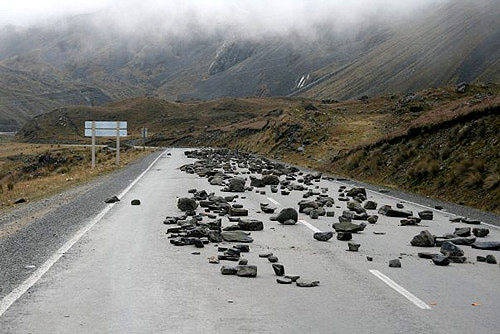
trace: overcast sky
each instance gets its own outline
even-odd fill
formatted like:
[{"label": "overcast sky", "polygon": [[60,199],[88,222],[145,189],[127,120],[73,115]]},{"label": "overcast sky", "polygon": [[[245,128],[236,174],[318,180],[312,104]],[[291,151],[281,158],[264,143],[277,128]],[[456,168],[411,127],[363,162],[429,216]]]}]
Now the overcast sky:
[{"label": "overcast sky", "polygon": [[114,22],[125,30],[135,30],[146,25],[169,30],[186,30],[194,23],[210,31],[222,26],[234,27],[244,32],[249,31],[256,34],[269,33],[285,33],[290,30],[306,30],[314,25],[327,24],[345,27],[359,25],[376,17],[382,20],[387,20],[406,15],[415,15],[425,10],[426,5],[448,0],[63,0],[0,0],[0,27],[9,24],[24,26],[47,22],[67,16],[97,12],[101,13],[101,19]]}]

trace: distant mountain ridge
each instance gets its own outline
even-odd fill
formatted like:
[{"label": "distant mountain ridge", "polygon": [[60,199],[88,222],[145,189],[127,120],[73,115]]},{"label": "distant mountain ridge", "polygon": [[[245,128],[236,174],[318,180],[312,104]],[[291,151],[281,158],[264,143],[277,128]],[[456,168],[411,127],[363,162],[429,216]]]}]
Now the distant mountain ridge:
[{"label": "distant mountain ridge", "polygon": [[0,131],[16,130],[30,118],[58,107],[70,105],[101,105],[117,99],[149,95],[171,100],[205,100],[223,97],[268,96],[302,96],[319,99],[325,98],[346,99],[385,93],[405,93],[429,87],[467,82],[500,82],[500,2],[493,0],[458,0],[434,6],[433,10],[405,22],[369,24],[350,36],[340,36],[323,31],[315,39],[304,39],[293,35],[245,40],[223,33],[208,37],[196,32],[187,38],[159,35],[125,38],[112,29],[94,25],[92,15],[71,18],[58,25],[26,28],[6,27],[0,30]]}]

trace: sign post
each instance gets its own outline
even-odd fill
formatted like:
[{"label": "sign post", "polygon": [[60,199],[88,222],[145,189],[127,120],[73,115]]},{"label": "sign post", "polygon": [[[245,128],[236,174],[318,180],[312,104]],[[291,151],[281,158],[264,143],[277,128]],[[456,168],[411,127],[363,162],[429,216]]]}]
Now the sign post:
[{"label": "sign post", "polygon": [[145,151],[145,143],[148,131],[148,129],[143,127],[141,130],[142,137],[142,141],[143,151]]},{"label": "sign post", "polygon": [[85,121],[85,137],[92,137],[92,145],[91,149],[92,153],[92,168],[95,168],[95,137],[116,137],[116,164],[119,165],[120,161],[120,137],[127,137],[127,121]]},{"label": "sign post", "polygon": [[95,166],[95,144],[96,126],[96,122],[94,121],[92,121],[91,136],[92,148],[91,146],[92,158],[92,167],[94,170]]}]

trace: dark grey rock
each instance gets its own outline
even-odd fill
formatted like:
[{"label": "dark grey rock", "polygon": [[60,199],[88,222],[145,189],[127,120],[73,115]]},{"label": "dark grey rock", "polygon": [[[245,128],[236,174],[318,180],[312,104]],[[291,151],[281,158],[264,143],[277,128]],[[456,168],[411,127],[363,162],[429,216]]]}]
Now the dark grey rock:
[{"label": "dark grey rock", "polygon": [[445,242],[450,242],[456,245],[471,245],[476,241],[476,237],[472,236],[468,237],[457,237],[449,239],[435,238],[435,246],[441,246]]},{"label": "dark grey rock", "polygon": [[278,257],[275,256],[275,255],[271,255],[267,257],[268,261],[272,263],[277,263],[279,261]]},{"label": "dark grey rock", "polygon": [[348,242],[348,251],[354,252],[358,252],[360,246],[361,245],[356,243],[350,242]]},{"label": "dark grey rock", "polygon": [[363,206],[365,208],[363,209],[370,210],[376,210],[378,205],[376,202],[372,201],[366,201]]},{"label": "dark grey rock", "polygon": [[429,231],[425,230],[421,231],[418,235],[414,236],[410,243],[412,246],[423,247],[432,247],[436,244],[435,243],[434,237]]},{"label": "dark grey rock", "polygon": [[272,267],[274,271],[277,276],[281,276],[285,275],[285,270],[283,265],[275,263],[274,264],[273,262]]},{"label": "dark grey rock", "polygon": [[248,216],[248,210],[243,208],[239,208],[231,207],[229,211],[229,215],[232,216],[240,217],[243,216]]},{"label": "dark grey rock", "polygon": [[464,251],[454,244],[448,241],[445,241],[441,246],[440,252],[444,255],[450,257],[460,257],[464,255]]},{"label": "dark grey rock", "polygon": [[292,208],[286,208],[282,210],[281,211],[276,218],[276,220],[282,224],[283,224],[288,220],[292,220],[296,223],[298,219],[298,214],[296,210]]},{"label": "dark grey rock", "polygon": [[238,222],[238,226],[239,226],[241,230],[246,231],[260,231],[264,229],[264,226],[262,221],[256,220],[252,220],[242,219]]},{"label": "dark grey rock", "polygon": [[462,237],[467,237],[471,236],[471,228],[469,227],[465,227],[463,228],[455,228],[454,234],[457,236]]},{"label": "dark grey rock", "polygon": [[420,252],[417,254],[419,258],[430,259],[432,259],[434,256],[439,255],[439,254],[427,252]]},{"label": "dark grey rock", "polygon": [[356,233],[364,230],[367,224],[363,223],[359,224],[360,225],[349,222],[338,222],[340,223],[335,223],[333,224],[333,228],[338,232],[343,232]]},{"label": "dark grey rock", "polygon": [[231,242],[238,242],[249,243],[253,242],[253,240],[249,235],[249,234],[242,231],[225,231],[221,233],[221,235],[224,241]]},{"label": "dark grey rock", "polygon": [[296,285],[299,287],[314,287],[318,286],[320,282],[318,281],[306,280],[302,279],[298,279],[296,282]]},{"label": "dark grey rock", "polygon": [[267,185],[279,185],[280,181],[278,176],[274,175],[265,175],[264,177],[263,175],[262,181]]},{"label": "dark grey rock", "polygon": [[378,211],[379,214],[385,215],[389,217],[396,217],[405,218],[413,215],[412,211],[392,208],[390,205],[383,205]]},{"label": "dark grey rock", "polygon": [[432,260],[435,265],[442,266],[446,266],[450,264],[450,259],[446,256],[440,255],[436,255],[432,257]]},{"label": "dark grey rock", "polygon": [[289,278],[284,277],[280,277],[276,279],[277,283],[282,284],[292,284],[293,281]]},{"label": "dark grey rock", "polygon": [[266,186],[265,182],[261,179],[258,179],[256,178],[251,180],[250,185],[252,187],[261,188]]},{"label": "dark grey rock", "polygon": [[473,228],[472,233],[477,237],[486,237],[489,233],[489,229],[487,228]]},{"label": "dark grey rock", "polygon": [[236,268],[237,270],[236,275],[240,277],[256,277],[257,275],[257,266],[253,265],[246,265],[242,266],[237,266]]},{"label": "dark grey rock", "polygon": [[491,255],[487,255],[486,258],[486,262],[490,264],[497,264],[497,260],[496,260],[495,256],[490,254]]},{"label": "dark grey rock", "polygon": [[379,217],[376,215],[369,215],[367,219],[368,223],[373,224],[377,223]]},{"label": "dark grey rock", "polygon": [[245,186],[246,180],[240,177],[235,177],[231,179],[230,178],[229,183],[228,190],[231,192],[244,192],[245,190]]},{"label": "dark grey rock", "polygon": [[401,261],[398,259],[394,259],[389,261],[389,267],[396,268],[400,268],[401,266]]},{"label": "dark grey rock", "polygon": [[246,259],[240,259],[239,263],[237,264],[242,265],[246,265],[248,264],[248,260]]},{"label": "dark grey rock", "polygon": [[352,233],[348,232],[338,232],[337,236],[337,240],[343,241],[347,241],[352,239]]},{"label": "dark grey rock", "polygon": [[329,232],[316,232],[313,234],[313,238],[319,241],[326,241],[330,240],[333,236],[333,232],[331,231],[327,231]]},{"label": "dark grey rock", "polygon": [[117,196],[113,196],[108,198],[105,200],[105,203],[112,203],[119,202],[120,200]]},{"label": "dark grey rock", "polygon": [[141,203],[139,199],[134,199],[131,201],[131,205],[140,205]]},{"label": "dark grey rock", "polygon": [[178,208],[182,211],[191,211],[195,210],[198,206],[197,202],[193,199],[189,198],[179,198],[177,205]]},{"label": "dark grey rock", "polygon": [[237,271],[236,267],[228,266],[222,266],[220,271],[222,275],[234,275],[238,272]]},{"label": "dark grey rock", "polygon": [[500,242],[492,241],[483,241],[485,242],[476,241],[475,243],[471,245],[472,247],[473,248],[487,250],[500,250]]},{"label": "dark grey rock", "polygon": [[486,257],[484,256],[477,256],[476,259],[478,262],[486,262]]}]

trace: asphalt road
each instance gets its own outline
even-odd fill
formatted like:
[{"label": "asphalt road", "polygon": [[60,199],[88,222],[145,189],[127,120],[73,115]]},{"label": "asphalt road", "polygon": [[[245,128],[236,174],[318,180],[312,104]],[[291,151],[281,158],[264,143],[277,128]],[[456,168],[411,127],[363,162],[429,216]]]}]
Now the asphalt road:
[{"label": "asphalt road", "polygon": [[[249,262],[258,266],[258,278],[244,278],[220,275],[220,264],[208,264],[207,257],[218,254],[213,243],[204,248],[176,247],[169,243],[162,222],[165,216],[181,215],[176,206],[176,196],[188,196],[187,189],[194,188],[219,192],[220,187],[210,186],[206,179],[184,173],[176,168],[192,160],[184,157],[182,149],[172,149],[170,157],[163,155],[131,187],[115,191],[125,192],[120,203],[101,207],[95,219],[83,219],[73,236],[68,236],[64,245],[55,247],[64,254],[56,252],[27,277],[26,281],[0,300],[0,333],[311,333],[498,333],[500,324],[498,313],[500,306],[500,266],[475,262],[476,255],[493,254],[499,257],[500,253],[476,250],[462,246],[470,262],[440,267],[416,256],[416,252],[428,250],[409,246],[409,240],[424,228],[436,235],[453,232],[454,228],[466,225],[448,222],[452,213],[436,211],[434,220],[417,227],[399,227],[399,219],[381,216],[377,224],[371,225],[352,239],[361,244],[360,252],[347,252],[347,243],[333,239],[328,242],[319,242],[312,238],[313,230],[330,230],[337,217],[312,220],[307,216],[300,216],[301,223],[288,227],[269,220],[269,215],[259,213],[259,203],[268,202],[279,208],[294,207],[302,197],[302,192],[293,192],[287,197],[267,191],[266,196],[251,191],[245,193],[246,198],[236,200],[250,210],[250,217],[265,221],[265,231],[251,232],[255,240],[250,246],[251,252],[245,255]],[[257,255],[269,251],[277,254],[287,273],[322,282],[313,288],[300,288],[294,285],[278,285],[269,261]],[[367,197],[380,203],[395,205],[398,200],[376,192],[369,192]],[[340,182],[322,180],[319,186],[329,188],[329,194],[335,198]],[[388,268],[387,261],[401,256],[402,268]],[[500,240],[500,230],[492,226],[487,240]],[[423,210],[420,206],[406,201],[405,208],[415,211]],[[337,202],[336,217],[345,209],[345,203]],[[130,206],[131,199],[141,199],[141,206]],[[365,256],[373,256],[373,262],[368,262]],[[2,271],[10,263],[3,261]],[[378,236],[372,232],[386,232]]]}]

